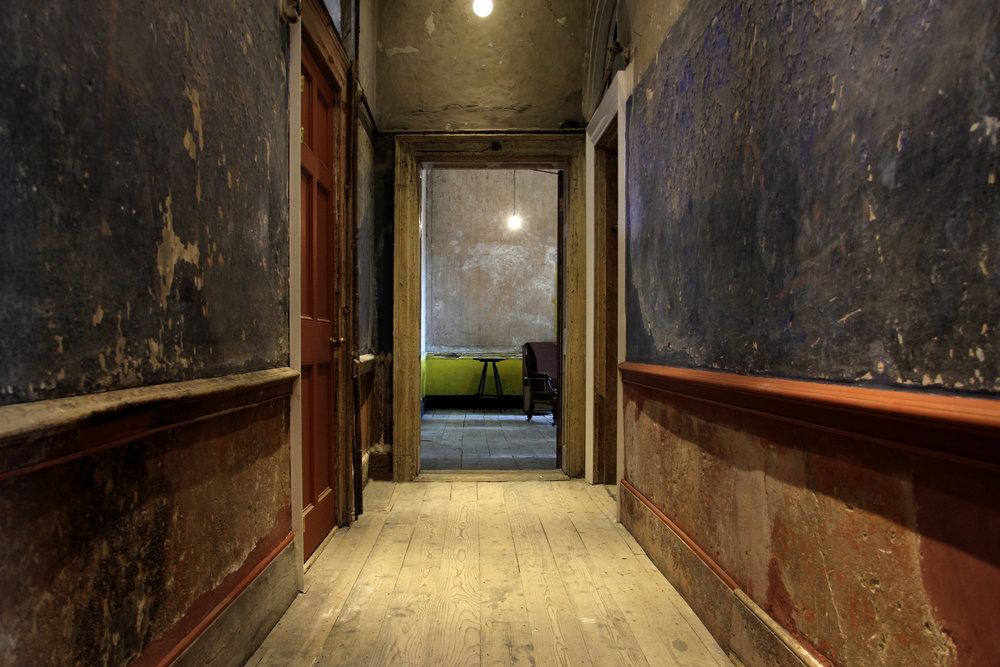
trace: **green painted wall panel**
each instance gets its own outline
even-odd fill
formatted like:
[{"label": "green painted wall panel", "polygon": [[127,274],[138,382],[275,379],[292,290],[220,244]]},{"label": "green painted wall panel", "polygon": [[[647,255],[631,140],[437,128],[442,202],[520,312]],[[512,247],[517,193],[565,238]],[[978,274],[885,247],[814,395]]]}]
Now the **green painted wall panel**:
[{"label": "green painted wall panel", "polygon": [[[422,362],[422,386],[424,395],[448,396],[469,395],[475,394],[482,372],[483,363],[471,358],[454,358],[426,357]],[[520,357],[502,360],[496,364],[500,374],[504,395],[520,395],[522,383],[522,363]],[[494,394],[492,369],[491,365],[487,377],[487,394]]]}]

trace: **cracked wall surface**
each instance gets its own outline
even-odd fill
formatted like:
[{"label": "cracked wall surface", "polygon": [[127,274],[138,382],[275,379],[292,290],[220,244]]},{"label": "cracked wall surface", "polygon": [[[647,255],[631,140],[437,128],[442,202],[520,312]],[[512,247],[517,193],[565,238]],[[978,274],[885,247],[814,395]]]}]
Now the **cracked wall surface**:
[{"label": "cracked wall surface", "polygon": [[549,0],[525,3],[496,2],[492,15],[481,19],[471,12],[472,3],[447,0],[379,0],[378,5],[377,85],[378,89],[377,124],[380,131],[410,130],[555,129],[567,121],[582,125],[581,102],[587,5],[573,0]]}]

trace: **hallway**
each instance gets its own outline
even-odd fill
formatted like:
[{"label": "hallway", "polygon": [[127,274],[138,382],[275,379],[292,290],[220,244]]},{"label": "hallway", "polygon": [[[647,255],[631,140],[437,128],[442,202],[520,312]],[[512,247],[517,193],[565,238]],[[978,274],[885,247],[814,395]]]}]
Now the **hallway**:
[{"label": "hallway", "polygon": [[336,532],[305,574],[305,594],[300,594],[247,665],[484,665],[488,664],[657,665],[727,665],[731,663],[702,624],[623,527],[614,521],[613,487],[594,486],[577,480],[561,482],[370,482],[366,489],[366,512],[354,525]]}]

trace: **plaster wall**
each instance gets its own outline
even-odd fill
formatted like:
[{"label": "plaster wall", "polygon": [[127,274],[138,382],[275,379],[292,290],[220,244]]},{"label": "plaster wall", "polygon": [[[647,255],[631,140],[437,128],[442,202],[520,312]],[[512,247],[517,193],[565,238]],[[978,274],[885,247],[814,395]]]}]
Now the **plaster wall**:
[{"label": "plaster wall", "polygon": [[557,129],[566,121],[582,125],[581,97],[585,43],[586,3],[570,0],[518,3],[496,2],[493,13],[483,20],[472,13],[471,3],[446,0],[378,0],[378,51],[376,65],[379,95],[376,119],[380,131],[400,131],[500,129]]},{"label": "plaster wall", "polygon": [[[250,0],[238,3],[35,2],[0,14],[0,154],[0,453],[0,587],[7,598],[0,607],[0,664],[156,664],[193,633],[224,599],[291,539],[288,420],[292,373],[288,366],[288,101],[289,32],[272,0]],[[242,403],[228,400],[243,378],[269,369],[283,375],[284,395],[263,401],[257,387],[242,388]],[[285,592],[264,591],[262,596],[288,600]]]},{"label": "plaster wall", "polygon": [[619,0],[627,9],[631,30],[631,59],[636,77],[640,77],[650,65],[658,60],[660,48],[673,26],[689,5],[689,0]]},{"label": "plaster wall", "polygon": [[235,5],[155,6],[109,3],[49,3],[4,13],[0,20],[5,66],[0,69],[0,143],[7,158],[0,165],[0,405],[287,365],[288,256],[287,187],[287,35],[273,3],[262,0]]},{"label": "plaster wall", "polygon": [[359,0],[358,4],[359,42],[358,65],[358,82],[366,98],[370,109],[377,115],[378,104],[377,91],[377,78],[376,65],[378,46],[377,0]]},{"label": "plaster wall", "polygon": [[1000,6],[986,2],[926,6],[921,3],[871,4],[856,12],[841,4],[813,4],[808,10],[777,2],[748,8],[732,2],[713,2],[689,9],[675,25],[654,63],[639,80],[628,118],[627,348],[629,361],[712,368],[745,373],[974,392],[1000,391],[1000,357],[994,325],[1000,318],[1000,147],[993,129],[1000,112],[1000,81],[992,73],[1000,54]]},{"label": "plaster wall", "polygon": [[[994,492],[997,472],[961,462],[952,462],[889,448],[869,440],[810,428],[634,386],[625,387],[626,478],[718,564],[748,596],[794,636],[837,664],[989,665],[994,661],[997,634],[992,620],[1000,611],[994,592],[1000,584],[1000,508]],[[650,525],[631,511],[623,520],[706,621],[710,629],[747,664],[769,664],[735,624],[726,601],[701,581],[701,569],[672,562],[664,545],[665,525]]]},{"label": "plaster wall", "polygon": [[[432,354],[472,352],[519,356],[522,343],[534,340],[555,340],[558,203],[558,175],[550,172],[532,170],[434,169],[428,171],[425,229],[426,265],[425,321],[426,352]],[[507,219],[515,211],[524,219],[520,229],[510,230]]]},{"label": "plaster wall", "polygon": [[[1000,147],[993,129],[1000,114],[1000,85],[994,71],[1000,56],[1000,8],[993,2],[746,3],[719,1],[689,5],[673,20],[655,56],[636,55],[640,73],[628,114],[626,322],[627,361],[888,388],[901,395],[917,391],[980,397],[991,407],[1000,388],[1000,355],[993,323],[1000,321]],[[991,537],[998,529],[995,469],[898,452],[874,442],[764,419],[666,392],[627,388],[624,430],[627,479],[731,576],[737,585],[795,638],[838,664],[985,665],[995,661],[996,638],[985,622],[999,613],[986,591],[1000,586],[1000,545]],[[730,612],[705,596],[695,571],[670,556],[661,532],[630,511],[622,518],[724,642],[733,640],[747,664],[772,664],[735,630]],[[641,33],[642,16],[633,15],[634,30]]]}]

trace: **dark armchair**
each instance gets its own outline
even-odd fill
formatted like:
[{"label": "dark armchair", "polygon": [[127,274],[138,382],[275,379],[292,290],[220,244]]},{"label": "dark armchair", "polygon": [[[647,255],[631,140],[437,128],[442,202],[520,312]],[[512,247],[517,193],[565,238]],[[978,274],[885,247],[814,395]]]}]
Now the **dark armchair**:
[{"label": "dark armchair", "polygon": [[558,349],[556,342],[545,342],[527,342],[522,347],[523,391],[523,404],[525,413],[529,422],[539,407],[545,408],[552,413],[554,422],[557,414],[557,391],[559,374]]}]

